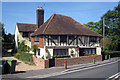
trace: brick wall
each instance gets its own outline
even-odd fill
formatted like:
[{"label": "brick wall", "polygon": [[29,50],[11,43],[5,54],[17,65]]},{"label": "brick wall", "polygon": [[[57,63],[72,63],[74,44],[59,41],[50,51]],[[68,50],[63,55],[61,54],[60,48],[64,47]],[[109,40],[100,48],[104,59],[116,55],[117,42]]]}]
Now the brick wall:
[{"label": "brick wall", "polygon": [[64,66],[64,61],[68,61],[67,62],[68,67],[70,65],[75,65],[80,64],[89,63],[93,62],[93,58],[94,56],[96,63],[98,61],[102,61],[102,55],[96,55],[92,56],[84,56],[72,58],[56,58],[55,61],[55,67]]},{"label": "brick wall", "polygon": [[42,69],[49,68],[49,60],[47,59],[48,60],[38,58],[34,55],[31,57],[33,58],[33,62]]},{"label": "brick wall", "polygon": [[44,40],[43,36],[39,36],[39,43],[35,43],[34,42],[34,37],[31,37],[31,47],[35,44],[39,47],[37,48],[44,48]]}]

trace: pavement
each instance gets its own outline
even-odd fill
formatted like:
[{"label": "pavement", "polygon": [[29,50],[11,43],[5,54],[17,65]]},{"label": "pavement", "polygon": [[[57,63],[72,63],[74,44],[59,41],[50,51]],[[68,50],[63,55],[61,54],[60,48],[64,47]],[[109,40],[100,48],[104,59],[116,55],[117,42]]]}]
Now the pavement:
[{"label": "pavement", "polygon": [[90,63],[86,64],[82,64],[70,66],[69,67],[68,65],[66,70],[64,70],[64,67],[54,67],[46,69],[31,70],[20,72],[21,71],[16,72],[13,74],[6,74],[2,75],[2,78],[5,79],[10,78],[8,79],[13,78],[17,78],[15,79],[20,78],[33,78],[38,76],[38,75],[43,77],[47,75],[50,75],[59,73],[73,71],[79,69],[83,69],[89,67],[100,65],[105,64],[107,64],[111,62],[117,61],[119,58],[112,58],[111,61],[107,60],[102,61],[98,62],[94,63],[96,64]]}]

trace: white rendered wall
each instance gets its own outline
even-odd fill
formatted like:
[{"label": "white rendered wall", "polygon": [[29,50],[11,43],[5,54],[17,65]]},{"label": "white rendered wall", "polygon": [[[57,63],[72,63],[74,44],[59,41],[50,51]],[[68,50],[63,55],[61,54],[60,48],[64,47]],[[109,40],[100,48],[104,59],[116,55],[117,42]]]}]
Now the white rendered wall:
[{"label": "white rendered wall", "polygon": [[96,53],[97,55],[101,55],[101,47],[96,47]]}]

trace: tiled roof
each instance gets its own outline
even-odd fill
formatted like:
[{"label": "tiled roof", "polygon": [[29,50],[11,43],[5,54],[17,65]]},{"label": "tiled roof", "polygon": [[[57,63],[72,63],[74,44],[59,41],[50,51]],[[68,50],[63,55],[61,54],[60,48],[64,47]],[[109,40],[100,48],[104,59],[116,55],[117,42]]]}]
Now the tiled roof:
[{"label": "tiled roof", "polygon": [[37,29],[36,24],[32,24],[22,23],[16,23],[16,25],[17,25],[20,32],[33,32]]},{"label": "tiled roof", "polygon": [[39,35],[79,35],[94,36],[99,36],[100,38],[101,35],[91,30],[85,26],[76,21],[70,17],[62,15],[57,14],[53,14],[48,20],[35,31],[32,35],[32,36]]}]

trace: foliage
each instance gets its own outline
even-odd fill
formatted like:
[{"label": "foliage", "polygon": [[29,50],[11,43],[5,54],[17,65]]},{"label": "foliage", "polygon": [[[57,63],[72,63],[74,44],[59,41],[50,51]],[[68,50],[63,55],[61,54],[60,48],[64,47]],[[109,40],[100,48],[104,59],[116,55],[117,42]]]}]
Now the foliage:
[{"label": "foliage", "polygon": [[14,57],[24,62],[29,64],[32,63],[33,63],[32,56],[32,54],[27,53],[23,52],[21,53],[16,53]]},{"label": "foliage", "polygon": [[42,59],[44,59],[44,55],[43,54]]},{"label": "foliage", "polygon": [[34,44],[32,47],[32,51],[33,51],[35,55],[38,50],[38,46]]},{"label": "foliage", "polygon": [[2,32],[3,30],[2,29],[3,27],[1,23],[0,24],[0,44],[2,41]]},{"label": "foliage", "polygon": [[120,10],[119,12],[120,8],[120,4],[117,4],[119,5],[112,10],[107,11],[101,18],[101,20],[97,22],[88,22],[87,24],[83,24],[86,26],[92,30],[93,30],[98,33],[102,35],[103,35],[102,29],[103,25],[103,16],[105,20],[105,25],[104,23],[105,27],[105,35],[106,37],[111,39],[112,43],[111,41],[110,46],[106,46],[106,49],[109,50],[120,50],[119,46],[120,48],[120,36],[119,38],[120,32]]},{"label": "foliage", "polygon": [[95,55],[97,54],[86,54],[83,56],[88,56]]},{"label": "foliage", "polygon": [[71,53],[74,53],[73,49],[72,51],[71,49]]},{"label": "foliage", "polygon": [[50,58],[48,57],[50,56],[46,56],[46,59]]},{"label": "foliage", "polygon": [[110,58],[116,57],[120,57],[120,51],[105,51],[105,53],[104,51],[105,55],[110,55],[112,57]]},{"label": "foliage", "polygon": [[10,33],[6,34],[5,31],[4,24],[0,23],[0,44],[2,40],[2,53],[6,53],[8,50],[9,49],[13,49],[14,52],[15,48],[15,44],[14,35],[13,35]]},{"label": "foliage", "polygon": [[25,41],[19,42],[19,39],[18,42],[18,46],[17,51],[21,53],[22,52],[27,52],[27,46],[25,45]]},{"label": "foliage", "polygon": [[[111,47],[112,43],[112,39],[110,38],[105,37],[104,43],[105,49],[106,50],[112,50]],[[100,44],[102,47],[103,43],[103,39],[101,39],[101,44]]]},{"label": "foliage", "polygon": [[31,49],[28,45],[27,47],[27,51],[28,53],[32,50]]},{"label": "foliage", "polygon": [[74,56],[73,52],[72,54],[71,52],[71,56]]},{"label": "foliage", "polygon": [[15,58],[20,59],[20,53],[16,53],[14,56]]},{"label": "foliage", "polygon": [[61,58],[70,57],[70,55],[56,55],[52,57],[56,58]]}]

